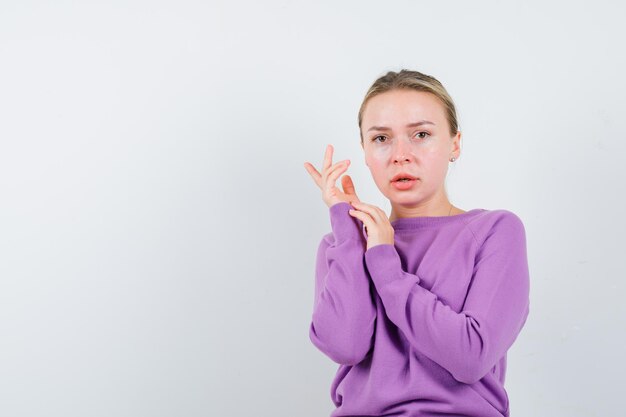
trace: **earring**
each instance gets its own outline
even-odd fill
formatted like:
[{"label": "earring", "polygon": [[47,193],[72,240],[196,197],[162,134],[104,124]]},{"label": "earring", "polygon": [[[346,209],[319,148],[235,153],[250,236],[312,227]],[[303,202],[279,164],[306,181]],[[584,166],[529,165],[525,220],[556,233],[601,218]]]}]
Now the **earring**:
[{"label": "earring", "polygon": [[449,160],[452,162],[453,162],[457,159],[454,157],[453,157]]}]

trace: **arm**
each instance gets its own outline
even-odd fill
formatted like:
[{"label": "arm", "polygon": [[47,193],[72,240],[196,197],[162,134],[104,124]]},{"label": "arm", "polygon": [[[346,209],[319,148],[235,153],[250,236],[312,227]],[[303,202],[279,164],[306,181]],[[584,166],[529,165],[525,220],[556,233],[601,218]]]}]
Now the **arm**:
[{"label": "arm", "polygon": [[421,352],[450,372],[456,380],[469,384],[477,382],[503,357],[516,338],[525,322],[529,312],[529,278],[524,227],[520,219],[509,212],[497,221],[476,253],[473,274],[462,312],[457,313],[445,304],[433,293],[419,285],[420,277],[401,270],[401,261],[393,244],[382,244],[371,247],[365,254],[366,264],[383,303],[388,317],[404,334],[415,349]]},{"label": "arm", "polygon": [[376,310],[372,297],[369,278],[365,270],[364,259],[365,245],[360,222],[350,216],[348,211],[351,207],[349,203],[337,203],[330,207],[330,211],[333,243],[323,238],[317,251],[314,309],[309,331],[309,338],[315,346],[338,364],[354,365],[362,361],[372,346],[376,315]]}]

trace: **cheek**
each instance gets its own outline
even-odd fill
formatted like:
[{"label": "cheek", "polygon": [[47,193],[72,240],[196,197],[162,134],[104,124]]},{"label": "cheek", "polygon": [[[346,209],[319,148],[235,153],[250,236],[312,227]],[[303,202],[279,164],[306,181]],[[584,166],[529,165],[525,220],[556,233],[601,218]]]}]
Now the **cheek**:
[{"label": "cheek", "polygon": [[432,146],[430,147],[425,147],[421,150],[421,154],[422,160],[430,166],[435,167],[444,163],[446,159],[446,157],[448,150],[444,149],[439,146]]},{"label": "cheek", "polygon": [[373,162],[382,163],[390,158],[391,154],[391,147],[387,146],[379,146],[370,150],[369,155]]},{"label": "cheek", "polygon": [[440,147],[434,146],[425,146],[420,149],[420,151],[424,158],[434,161],[441,158],[442,150]]},{"label": "cheek", "polygon": [[388,157],[380,154],[376,152],[370,152],[366,157],[367,165],[371,173],[374,180],[378,183],[380,182],[381,178],[385,178],[388,174],[387,171]]},{"label": "cheek", "polygon": [[445,158],[440,154],[436,153],[426,155],[422,160],[422,166],[430,178],[433,179],[445,176],[448,165]]}]

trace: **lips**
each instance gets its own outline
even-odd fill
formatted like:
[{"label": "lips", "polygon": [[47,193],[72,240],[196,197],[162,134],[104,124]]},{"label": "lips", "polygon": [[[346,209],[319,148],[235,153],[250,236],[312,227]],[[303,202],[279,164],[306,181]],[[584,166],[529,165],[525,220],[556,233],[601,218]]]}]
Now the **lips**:
[{"label": "lips", "polygon": [[395,182],[403,178],[406,178],[411,180],[415,180],[418,178],[408,173],[398,173],[400,174],[396,174],[392,179],[391,182]]}]

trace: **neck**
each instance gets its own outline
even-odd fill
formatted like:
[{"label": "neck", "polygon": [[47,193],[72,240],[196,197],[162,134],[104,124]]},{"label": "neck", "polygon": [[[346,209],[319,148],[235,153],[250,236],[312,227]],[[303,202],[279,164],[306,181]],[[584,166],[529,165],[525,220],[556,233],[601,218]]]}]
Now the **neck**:
[{"label": "neck", "polygon": [[399,218],[416,217],[448,216],[455,214],[458,211],[447,199],[435,204],[432,202],[426,202],[421,204],[409,205],[401,205],[396,203],[392,203],[392,208],[389,220],[393,221]]}]

